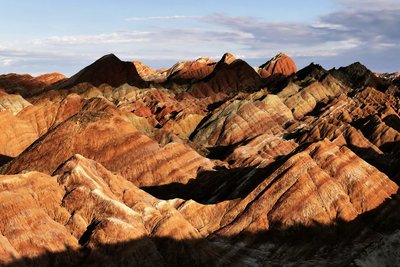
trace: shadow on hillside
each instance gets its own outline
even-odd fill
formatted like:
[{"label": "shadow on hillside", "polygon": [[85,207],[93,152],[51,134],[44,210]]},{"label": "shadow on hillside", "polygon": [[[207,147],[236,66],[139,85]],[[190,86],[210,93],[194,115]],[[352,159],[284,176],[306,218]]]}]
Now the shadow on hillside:
[{"label": "shadow on hillside", "polygon": [[223,167],[213,170],[200,171],[195,179],[191,179],[187,184],[177,183],[145,187],[141,187],[141,189],[160,199],[168,199],[179,198],[187,200],[192,199],[203,204],[214,204],[222,201],[243,198],[253,191],[258,185],[274,172],[277,168],[283,164],[287,157],[281,157],[276,159],[277,160],[264,168],[251,167],[247,167],[227,169]]},{"label": "shadow on hillside", "polygon": [[3,172],[7,167],[7,164],[13,160],[14,158],[4,155],[0,154],[0,176]]},{"label": "shadow on hillside", "polygon": [[[365,148],[349,145],[349,148],[360,157],[387,175],[398,184],[400,185],[400,141],[393,141],[391,142],[386,142],[380,145],[379,148],[384,154],[380,154],[370,148]],[[376,128],[381,126],[381,122],[375,115],[371,115],[354,121],[352,124],[355,128],[360,130],[364,136],[372,142],[371,140],[377,136]],[[382,121],[386,126],[390,127],[393,131],[391,138],[395,139],[399,137],[394,134],[400,130],[400,120],[398,116],[394,115],[387,115]],[[379,137],[383,140],[390,138],[385,136],[387,130],[383,131],[381,131],[382,137]]]},{"label": "shadow on hillside", "polygon": [[358,156],[388,176],[388,177],[399,185],[400,185],[400,142],[390,142],[383,145],[386,147],[385,151],[391,151],[383,153],[385,154],[380,154],[371,148],[364,148],[356,146],[350,144],[346,145]]},{"label": "shadow on hillside", "polygon": [[[400,215],[397,211],[400,207],[399,195],[395,195],[374,210],[364,213],[351,222],[337,221],[335,225],[321,225],[316,223],[312,226],[297,225],[288,228],[278,225],[272,225],[274,230],[253,233],[245,232],[227,237],[222,237],[214,234],[208,238],[185,240],[177,240],[172,238],[148,237],[115,244],[96,244],[91,248],[85,244],[79,249],[68,248],[64,251],[58,252],[48,252],[39,256],[16,259],[4,265],[4,258],[0,258],[1,266],[127,266],[244,266],[248,265],[277,266],[287,265],[300,266],[306,265],[331,266],[350,266],[355,258],[362,256],[365,249],[385,240],[385,235],[389,235],[400,228]],[[397,250],[386,254],[393,257]]]},{"label": "shadow on hillside", "polygon": [[0,167],[12,161],[14,158],[4,155],[0,154]]},{"label": "shadow on hillside", "polygon": [[[191,179],[187,184],[179,183],[173,183],[162,185],[143,187],[141,189],[154,196],[160,199],[168,199],[179,198],[187,200],[192,199],[200,203],[207,204],[214,204],[225,200],[234,199],[239,197],[243,197],[254,189],[256,185],[267,177],[259,174],[263,171],[254,167],[248,167],[244,168],[229,169],[221,168],[220,170],[200,171],[195,179]],[[252,176],[254,186],[247,186],[242,192],[234,194],[235,188],[243,181],[243,177],[249,174],[255,173]]]},{"label": "shadow on hillside", "polygon": [[[160,199],[168,199],[179,198],[187,200],[192,199],[203,204],[215,204],[223,201],[244,198],[284,163],[288,159],[293,155],[309,146],[312,143],[305,143],[300,145],[288,155],[279,157],[272,163],[265,168],[247,167],[227,169],[223,167],[213,170],[200,171],[195,178],[190,180],[187,184],[175,183],[145,187],[141,187],[141,189]],[[347,146],[358,156],[385,174],[400,186],[400,148],[392,153],[379,154],[371,148],[363,148],[348,144]],[[400,142],[386,143],[386,145],[395,148],[399,147]],[[223,153],[215,151],[212,153]]]},{"label": "shadow on hillside", "polygon": [[397,115],[391,114],[387,116],[383,119],[383,121],[384,123],[399,132],[400,132],[400,119]]}]

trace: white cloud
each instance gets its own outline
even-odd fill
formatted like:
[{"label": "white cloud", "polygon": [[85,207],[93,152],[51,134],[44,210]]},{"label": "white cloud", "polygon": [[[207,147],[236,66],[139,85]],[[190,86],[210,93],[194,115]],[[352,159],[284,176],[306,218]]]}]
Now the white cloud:
[{"label": "white cloud", "polygon": [[[335,62],[336,66],[342,65],[350,59],[361,60],[373,58],[372,64],[384,70],[385,66],[394,67],[387,60],[399,62],[398,44],[400,40],[400,34],[398,28],[400,24],[400,1],[385,0],[381,2],[366,0],[336,0],[341,8],[323,16],[311,23],[274,22],[247,16],[230,16],[222,13],[205,16],[183,16],[133,17],[124,20],[131,21],[194,19],[196,23],[188,25],[184,23],[158,26],[142,31],[131,31],[107,32],[99,34],[54,36],[39,39],[6,43],[0,44],[0,72],[18,71],[18,66],[23,66],[37,72],[36,67],[48,71],[61,71],[64,64],[70,67],[67,74],[71,74],[87,64],[105,54],[114,53],[122,59],[161,62],[169,62],[194,59],[200,55],[219,58],[224,52],[228,51],[247,59],[267,59],[280,51],[284,51],[298,58]],[[376,12],[379,5],[380,11]]]},{"label": "white cloud", "polygon": [[336,0],[336,1],[342,8],[342,10],[353,11],[371,11],[386,10],[390,10],[398,8],[400,8],[400,2],[397,0],[344,0]]},{"label": "white cloud", "polygon": [[188,19],[198,19],[202,17],[200,16],[187,16],[179,15],[175,15],[173,16],[158,16],[140,17],[134,17],[126,18],[125,21],[139,21],[156,20],[169,20]]},{"label": "white cloud", "polygon": [[0,58],[0,66],[4,67],[8,67],[9,66],[13,63],[17,61],[15,59],[7,58]]},{"label": "white cloud", "polygon": [[53,36],[43,39],[35,40],[34,43],[37,44],[52,44],[57,45],[61,44],[66,45],[89,44],[96,44],[100,43],[105,44],[131,43],[134,42],[144,42],[149,41],[149,37],[150,33],[148,32],[140,32],[134,31],[132,32],[124,32],[106,33],[94,35],[81,35],[59,36]]},{"label": "white cloud", "polygon": [[347,28],[343,25],[339,24],[327,23],[319,21],[318,22],[311,25],[313,27],[319,29],[337,30],[347,30]]}]

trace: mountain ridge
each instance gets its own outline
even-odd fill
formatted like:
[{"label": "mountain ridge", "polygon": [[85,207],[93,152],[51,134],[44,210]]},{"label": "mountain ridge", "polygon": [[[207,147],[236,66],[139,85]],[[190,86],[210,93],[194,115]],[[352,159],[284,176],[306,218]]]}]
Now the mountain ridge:
[{"label": "mountain ridge", "polygon": [[0,264],[7,266],[131,265],[136,266],[254,266],[277,265],[299,266],[364,264],[374,259],[381,264],[400,262],[398,250],[400,163],[400,101],[396,75],[377,75],[359,63],[336,69],[327,70],[314,62],[299,71],[291,58],[282,53],[256,68],[226,52],[217,63],[207,58],[177,63],[169,69],[154,70],[139,62],[122,61],[112,53],[101,58],[71,77],[57,80],[57,75],[42,76],[44,83],[35,83],[27,76],[0,76],[8,86],[0,89]]}]

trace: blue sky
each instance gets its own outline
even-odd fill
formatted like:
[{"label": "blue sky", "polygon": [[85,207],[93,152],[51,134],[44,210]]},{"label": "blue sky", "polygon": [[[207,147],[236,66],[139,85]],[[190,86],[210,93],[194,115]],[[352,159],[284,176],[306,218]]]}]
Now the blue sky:
[{"label": "blue sky", "polygon": [[400,44],[400,0],[307,0],[299,1],[289,0],[273,1],[175,0],[132,1],[124,0],[105,1],[101,0],[40,1],[26,0],[0,0],[2,11],[0,33],[0,73],[12,72],[38,74],[56,71],[71,75],[105,54],[113,53],[124,60],[139,60],[155,68],[169,67],[177,61],[191,60],[201,56],[208,56],[218,60],[224,52],[228,51],[254,65],[260,65],[276,54],[282,51],[292,56],[300,68],[312,62],[319,63],[327,68],[343,66],[359,60],[374,71],[387,72],[400,71]]}]

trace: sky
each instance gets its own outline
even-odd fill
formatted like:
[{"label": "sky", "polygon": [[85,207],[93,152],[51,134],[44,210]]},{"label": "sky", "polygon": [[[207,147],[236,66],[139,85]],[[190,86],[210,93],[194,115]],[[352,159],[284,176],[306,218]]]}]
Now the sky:
[{"label": "sky", "polygon": [[400,72],[400,0],[283,0],[277,1],[255,0],[153,0],[149,1],[107,0],[0,0],[1,13],[0,20],[0,73],[28,73],[35,75],[52,72],[60,72],[69,76],[106,54],[113,53],[122,60],[130,61],[138,60],[154,68],[169,67],[178,61],[192,60],[205,55],[217,61],[226,51],[256,67],[280,52],[284,52],[291,56],[301,68],[313,62],[320,64],[326,68],[345,66],[357,61],[378,72]]}]

